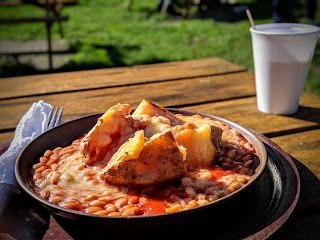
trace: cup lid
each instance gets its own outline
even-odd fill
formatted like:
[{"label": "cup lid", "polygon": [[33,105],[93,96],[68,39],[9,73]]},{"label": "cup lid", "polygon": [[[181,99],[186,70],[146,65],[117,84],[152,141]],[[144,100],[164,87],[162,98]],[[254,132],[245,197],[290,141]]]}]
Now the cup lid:
[{"label": "cup lid", "polygon": [[296,35],[315,34],[319,34],[320,32],[320,28],[316,26],[308,24],[292,23],[272,23],[268,24],[261,24],[255,25],[255,28],[251,27],[250,32],[259,34],[270,35]]}]

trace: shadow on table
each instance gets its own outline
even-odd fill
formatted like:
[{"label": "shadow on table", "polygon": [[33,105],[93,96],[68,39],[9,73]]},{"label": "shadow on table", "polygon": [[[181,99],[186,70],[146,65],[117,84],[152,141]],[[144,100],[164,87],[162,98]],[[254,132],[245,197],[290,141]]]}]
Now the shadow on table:
[{"label": "shadow on table", "polygon": [[[320,112],[320,108],[314,108],[303,106],[300,105],[299,108],[298,112],[295,114],[290,116],[290,117],[303,120],[312,122],[320,124],[319,118]],[[306,114],[310,112],[312,112],[312,114]]]},{"label": "shadow on table", "polygon": [[[286,117],[291,118],[300,119],[306,121],[313,122],[317,124],[320,124],[319,119],[320,112],[320,108],[314,108],[302,106],[299,106],[299,111],[295,114],[289,115],[285,115]],[[303,128],[296,129],[292,129],[281,131],[279,131],[275,133],[268,133],[264,135],[269,138],[270,138],[297,133],[305,131],[308,131],[318,129],[318,125],[312,125],[314,126],[301,127]],[[312,115],[307,113],[312,112]]]}]

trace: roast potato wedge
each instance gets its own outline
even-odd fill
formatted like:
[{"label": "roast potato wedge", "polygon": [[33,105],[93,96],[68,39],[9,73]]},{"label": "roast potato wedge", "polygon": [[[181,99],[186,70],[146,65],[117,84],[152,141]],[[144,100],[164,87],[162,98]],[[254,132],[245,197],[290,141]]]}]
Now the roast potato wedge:
[{"label": "roast potato wedge", "polygon": [[80,153],[82,156],[85,163],[89,165],[92,165],[97,162],[103,160],[108,161],[112,156],[125,141],[130,137],[134,135],[135,130],[132,126],[132,120],[130,115],[131,109],[130,105],[126,104],[118,104],[113,106],[102,115],[97,121],[95,125],[85,136],[82,140],[80,144]]},{"label": "roast potato wedge", "polygon": [[171,127],[172,126],[185,123],[181,120],[181,119],[175,116],[175,114],[174,114],[163,107],[155,103],[144,99],[145,100],[142,100],[137,108],[136,108],[132,114],[132,115],[134,118],[140,116],[144,114],[151,116],[149,117],[156,116],[162,116],[170,120]]},{"label": "roast potato wedge", "polygon": [[187,150],[187,155],[186,164],[188,168],[197,168],[208,167],[213,164],[220,151],[220,145],[221,141],[222,129],[218,127],[212,126],[208,124],[204,124],[200,126],[192,125],[188,124],[188,126],[179,131],[174,134],[174,137],[178,144],[184,146]]},{"label": "roast potato wedge", "polygon": [[[163,133],[156,134],[144,144],[141,150],[141,144],[143,140],[141,130],[131,139],[130,139],[120,147],[118,151],[101,172],[102,178],[104,178],[107,183],[114,185],[146,186],[154,186],[163,184],[172,181],[180,179],[185,175],[187,170],[184,162],[186,158],[186,154],[185,149],[177,144],[171,132],[170,131]],[[140,145],[137,149],[136,145]]]}]

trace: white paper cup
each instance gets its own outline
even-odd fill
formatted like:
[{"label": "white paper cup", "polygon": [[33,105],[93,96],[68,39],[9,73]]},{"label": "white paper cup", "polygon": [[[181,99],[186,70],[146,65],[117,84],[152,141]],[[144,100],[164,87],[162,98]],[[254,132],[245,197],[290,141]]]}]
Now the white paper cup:
[{"label": "white paper cup", "polygon": [[296,113],[299,107],[299,100],[305,84],[317,41],[320,33],[320,28],[312,25],[291,23],[273,23],[269,24],[260,24],[250,28],[252,40],[256,89],[258,109],[262,112],[273,114],[286,115]]}]

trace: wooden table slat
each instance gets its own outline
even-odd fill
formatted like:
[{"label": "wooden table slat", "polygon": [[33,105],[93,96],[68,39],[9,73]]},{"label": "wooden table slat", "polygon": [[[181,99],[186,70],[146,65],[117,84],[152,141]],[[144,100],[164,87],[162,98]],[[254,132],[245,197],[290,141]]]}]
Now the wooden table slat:
[{"label": "wooden table slat", "polygon": [[282,149],[301,162],[308,168],[320,179],[320,128],[315,130],[307,131],[294,134],[287,135],[279,137],[272,138],[270,139],[279,145]]},{"label": "wooden table slat", "polygon": [[[298,203],[293,213],[275,233],[271,226],[267,231],[273,233],[270,239],[317,239],[320,222],[319,214],[320,184],[320,97],[306,92],[302,95],[298,113],[286,116],[267,114],[258,111],[255,91],[254,74],[243,67],[219,58],[206,58],[186,61],[152,64],[130,67],[122,67],[105,69],[9,78],[0,79],[0,147],[0,151],[4,151],[14,135],[14,130],[21,118],[33,103],[42,99],[51,104],[65,107],[62,122],[66,122],[76,118],[92,114],[105,112],[110,107],[118,103],[129,103],[134,109],[144,98],[154,101],[165,107],[172,107],[202,112],[222,117],[254,130],[268,138],[274,143],[273,147],[278,146],[290,155],[299,172],[301,189]],[[24,212],[28,212],[30,206],[22,200],[21,205]],[[32,227],[37,223],[30,220],[27,224]],[[21,225],[17,226],[13,225],[14,231],[21,229]],[[49,235],[55,232],[49,229]],[[21,215],[19,211],[15,214]]]},{"label": "wooden table slat", "polygon": [[[66,93],[61,98],[61,94],[54,94],[42,96],[27,97],[16,99],[0,100],[0,130],[6,128],[14,128],[17,124],[23,115],[33,103],[41,99],[51,104],[64,107],[64,115],[77,115],[83,113],[92,114],[106,111],[111,106],[118,103],[129,103],[132,107],[136,107],[143,99],[148,99],[159,103],[164,106],[178,106],[199,103],[199,98],[203,102],[221,101],[226,99],[249,96],[254,96],[255,92],[253,74],[249,74],[244,72],[230,74],[193,78],[192,79],[176,80],[168,82],[157,82],[145,84],[143,87],[139,85],[125,86],[114,88],[107,88]],[[234,78],[239,79],[235,85]]]},{"label": "wooden table slat", "polygon": [[245,68],[229,62],[220,58],[209,58],[207,59],[192,60],[186,61],[153,64],[130,67],[122,67],[96,70],[49,74],[20,77],[5,78],[1,79],[0,99],[12,98],[52,93],[83,90],[119,86],[123,86],[148,82],[167,81],[172,79],[191,78],[201,76],[208,76],[243,71]]},{"label": "wooden table slat", "polygon": [[309,93],[303,93],[300,103],[299,111],[295,114],[286,116],[267,114],[261,112],[257,110],[257,106],[256,97],[252,97],[237,99],[230,101],[223,101],[214,103],[202,104],[185,108],[189,110],[199,111],[219,116],[238,123],[243,126],[247,127],[270,137],[278,135],[283,135],[296,132],[302,129],[306,130],[310,129],[319,128],[320,111],[317,111],[320,107],[319,97]]}]

